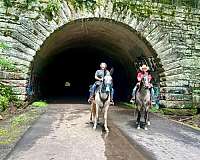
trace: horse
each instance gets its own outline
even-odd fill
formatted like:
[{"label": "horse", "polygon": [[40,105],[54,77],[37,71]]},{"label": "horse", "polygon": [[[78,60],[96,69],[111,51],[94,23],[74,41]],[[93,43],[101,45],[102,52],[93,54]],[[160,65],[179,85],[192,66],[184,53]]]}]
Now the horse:
[{"label": "horse", "polygon": [[145,77],[144,76],[140,82],[140,84],[138,90],[136,92],[136,100],[135,100],[137,108],[136,107],[137,114],[138,112],[136,124],[137,125],[137,129],[140,129],[141,121],[140,123],[141,113],[142,109],[144,112],[144,121],[145,119],[144,125],[144,129],[147,130],[148,130],[147,125],[150,125],[149,110],[149,109],[151,106],[151,92],[150,92],[148,79]]},{"label": "horse", "polygon": [[110,75],[106,75],[100,85],[97,89],[95,93],[95,97],[91,105],[91,111],[90,120],[93,121],[94,119],[94,124],[93,129],[96,130],[97,122],[99,118],[99,108],[102,112],[103,108],[105,108],[104,113],[104,128],[106,132],[109,132],[109,130],[107,126],[107,114],[110,104],[111,91],[112,77]]}]

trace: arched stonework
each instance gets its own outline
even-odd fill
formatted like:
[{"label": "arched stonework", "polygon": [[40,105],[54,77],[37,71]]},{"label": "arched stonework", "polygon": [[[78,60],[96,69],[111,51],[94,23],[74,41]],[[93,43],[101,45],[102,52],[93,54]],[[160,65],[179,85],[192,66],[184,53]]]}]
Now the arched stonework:
[{"label": "arched stonework", "polygon": [[[96,9],[94,13],[92,13],[86,9],[74,11],[73,7],[63,0],[61,4],[61,8],[57,16],[50,21],[42,14],[38,10],[37,6],[26,12],[20,10],[14,7],[9,10],[11,14],[6,14],[6,9],[1,2],[0,5],[0,20],[1,18],[0,27],[0,41],[7,44],[9,48],[1,51],[1,55],[8,57],[12,60],[17,63],[19,67],[23,67],[23,73],[16,73],[1,71],[0,75],[5,83],[9,83],[10,85],[15,86],[14,91],[24,100],[26,96],[26,91],[25,87],[30,76],[30,66],[37,52],[48,37],[57,30],[61,29],[66,24],[73,21],[90,18],[95,18],[111,20],[121,23],[130,27],[137,32],[138,36],[146,40],[154,50],[161,62],[160,71],[161,69],[160,75],[161,91],[165,93],[166,100],[162,101],[169,106],[184,103],[190,99],[189,90],[188,92],[189,80],[200,80],[199,76],[191,77],[193,74],[190,68],[186,71],[185,68],[190,66],[185,66],[184,62],[191,62],[197,66],[199,63],[199,59],[194,61],[194,58],[185,58],[184,55],[180,55],[179,51],[183,50],[191,51],[190,47],[179,42],[178,34],[174,39],[174,35],[182,31],[171,27],[176,24],[175,23],[169,26],[163,25],[162,20],[153,15],[149,18],[143,19],[128,13],[125,15],[114,13],[112,11],[113,4],[109,1],[103,6]],[[173,99],[173,95],[178,93],[179,95],[188,94],[189,96],[185,96],[185,100],[178,101],[181,99]],[[181,89],[180,94],[178,88],[180,87]],[[197,50],[199,45],[196,44]],[[190,34],[193,34],[192,30]],[[178,47],[182,47],[180,50]],[[191,41],[192,45],[193,41]]]}]

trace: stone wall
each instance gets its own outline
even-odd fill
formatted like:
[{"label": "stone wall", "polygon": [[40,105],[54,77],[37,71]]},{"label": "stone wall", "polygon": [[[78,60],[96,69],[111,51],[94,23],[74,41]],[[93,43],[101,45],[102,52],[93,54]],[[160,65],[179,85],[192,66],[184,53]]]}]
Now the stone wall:
[{"label": "stone wall", "polygon": [[[0,3],[0,42],[10,46],[6,49],[0,49],[0,56],[7,57],[17,64],[17,67],[23,68],[22,73],[17,73],[2,71],[0,71],[0,77],[3,82],[13,86],[16,94],[22,99],[26,99],[26,86],[30,77],[31,71],[31,64],[34,60],[34,57],[44,42],[54,31],[58,30],[67,23],[84,18],[98,18],[111,19],[115,21],[120,22],[134,29],[140,37],[146,39],[157,54],[157,60],[160,65],[158,69],[160,76],[161,94],[166,98],[160,102],[168,106],[185,105],[190,104],[192,100],[190,89],[190,86],[194,83],[200,83],[200,15],[200,11],[186,8],[177,8],[155,4],[151,8],[153,12],[146,17],[146,5],[141,6],[139,12],[144,14],[135,13],[129,9],[121,11],[116,11],[114,4],[109,0],[102,0],[98,7],[93,10],[89,10],[88,8],[75,8],[69,1],[61,0],[59,4],[59,12],[51,12],[50,19],[48,12],[44,12],[48,5],[48,0],[41,0],[31,3],[28,7],[24,7],[25,2],[22,0],[14,1],[13,6],[8,8],[5,7],[2,1]],[[135,5],[140,5],[139,3]]]}]

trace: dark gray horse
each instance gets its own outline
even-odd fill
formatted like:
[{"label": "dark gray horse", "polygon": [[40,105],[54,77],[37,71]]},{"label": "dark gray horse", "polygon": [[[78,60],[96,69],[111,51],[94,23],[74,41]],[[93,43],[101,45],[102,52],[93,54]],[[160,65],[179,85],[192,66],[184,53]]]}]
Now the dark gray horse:
[{"label": "dark gray horse", "polygon": [[141,124],[140,120],[142,111],[144,111],[144,121],[145,119],[144,125],[144,129],[147,130],[147,125],[150,125],[149,113],[149,109],[151,106],[151,94],[150,90],[148,86],[150,86],[147,84],[149,84],[147,79],[145,76],[141,81],[139,87],[139,88],[136,92],[136,103],[137,109],[136,109],[138,114],[137,116],[137,120],[136,125],[137,123],[137,129],[140,129]]}]

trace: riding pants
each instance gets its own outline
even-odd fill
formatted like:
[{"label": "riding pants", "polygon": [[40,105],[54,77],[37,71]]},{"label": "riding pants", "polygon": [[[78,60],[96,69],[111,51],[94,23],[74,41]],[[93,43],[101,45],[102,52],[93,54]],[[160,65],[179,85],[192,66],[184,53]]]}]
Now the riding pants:
[{"label": "riding pants", "polygon": [[[137,83],[133,89],[132,93],[132,97],[134,97],[134,99],[136,95],[136,91],[139,85]],[[154,102],[154,90],[152,86],[150,89],[151,94],[151,98]]]},{"label": "riding pants", "polygon": [[[96,88],[99,86],[98,83],[94,83],[90,88],[89,93],[90,91],[90,97],[95,95]],[[113,99],[114,95],[114,90],[111,86],[111,99]]]}]

